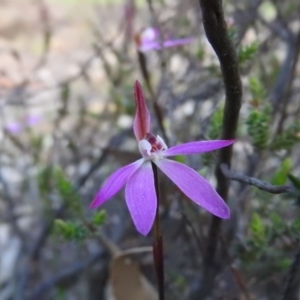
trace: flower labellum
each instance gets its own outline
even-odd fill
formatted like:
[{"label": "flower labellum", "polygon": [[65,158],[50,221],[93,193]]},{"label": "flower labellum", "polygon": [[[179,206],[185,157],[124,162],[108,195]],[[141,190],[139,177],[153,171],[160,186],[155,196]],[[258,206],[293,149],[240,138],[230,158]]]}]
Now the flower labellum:
[{"label": "flower labellum", "polygon": [[91,204],[91,208],[95,208],[101,205],[114,195],[125,185],[125,198],[130,213],[137,230],[143,235],[147,235],[151,229],[154,221],[157,205],[157,200],[154,181],[154,177],[151,162],[155,163],[160,170],[175,183],[182,192],[189,198],[197,204],[216,216],[225,219],[230,218],[230,210],[224,201],[219,195],[208,181],[202,177],[193,169],[181,163],[168,159],[168,157],[179,155],[187,155],[208,152],[231,145],[236,140],[224,140],[198,141],[186,143],[169,148],[160,136],[150,133],[150,114],[148,110],[140,83],[136,80],[134,88],[134,93],[136,104],[136,114],[134,120],[133,128],[142,158],[133,163],[123,167],[118,170],[109,177],[100,190]]},{"label": "flower labellum", "polygon": [[136,44],[140,52],[147,52],[153,50],[158,50],[162,48],[173,47],[184,45],[190,43],[195,39],[191,37],[185,38],[172,39],[163,41],[162,42],[159,38],[159,33],[158,29],[149,27],[149,28],[144,29],[141,33],[136,34],[135,39]]}]

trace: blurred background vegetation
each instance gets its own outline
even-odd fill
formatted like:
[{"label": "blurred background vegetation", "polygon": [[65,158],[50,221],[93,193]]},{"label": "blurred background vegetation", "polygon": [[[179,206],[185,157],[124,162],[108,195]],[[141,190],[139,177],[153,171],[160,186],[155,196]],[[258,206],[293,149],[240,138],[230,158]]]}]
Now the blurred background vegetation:
[{"label": "blurred background vegetation", "polygon": [[[152,116],[152,132],[160,134],[163,125],[169,146],[188,141],[220,138],[225,95],[219,63],[205,35],[198,1],[154,1],[151,10],[147,0],[44,0],[0,0],[0,278],[0,300],[84,299],[135,300],[127,296],[134,290],[145,289],[145,280],[153,293],[155,285],[150,235],[145,238],[136,232],[127,210],[122,191],[99,210],[89,210],[90,203],[107,176],[118,168],[136,159],[139,155],[132,128],[134,110],[133,85],[136,78],[142,83]],[[228,32],[237,50],[244,92],[238,132],[232,163],[233,171],[276,185],[288,185],[284,193],[274,194],[231,180],[229,202],[233,217],[222,224],[222,247],[215,265],[215,283],[203,299],[280,299],[288,280],[299,281],[300,181],[300,67],[299,63],[300,41],[300,4],[298,0],[229,0],[223,2]],[[211,215],[183,197],[163,175],[160,182],[162,195],[161,219],[165,245],[166,299],[200,299],[203,279],[203,256]],[[143,53],[151,86],[142,71],[135,37],[148,27],[158,27],[162,38],[194,37],[193,41],[186,45]],[[175,158],[191,166],[214,183],[215,153]],[[147,288],[148,299],[156,299]],[[125,281],[129,278],[138,278],[134,283]],[[299,289],[296,283],[296,298]]]}]

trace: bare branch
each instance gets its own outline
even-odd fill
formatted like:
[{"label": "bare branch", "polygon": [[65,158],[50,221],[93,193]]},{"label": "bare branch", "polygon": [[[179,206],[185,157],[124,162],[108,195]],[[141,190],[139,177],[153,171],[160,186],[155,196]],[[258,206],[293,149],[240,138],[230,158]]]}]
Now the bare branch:
[{"label": "bare branch", "polygon": [[[46,294],[50,292],[54,287],[67,285],[74,284],[79,276],[82,275],[83,271],[92,266],[102,258],[105,253],[103,251],[99,251],[93,255],[85,261],[81,261],[75,263],[69,267],[64,269],[53,277],[46,280],[41,283],[26,300],[35,300],[40,299]],[[103,270],[106,264],[102,263]]]},{"label": "bare branch", "polygon": [[235,172],[230,170],[226,164],[221,164],[220,168],[226,177],[232,180],[236,181],[257,187],[259,189],[273,194],[277,194],[286,193],[290,191],[291,187],[288,185],[284,185],[278,186],[270,184],[266,182],[264,182],[258,179],[253,177],[249,177],[245,175],[241,174]]},{"label": "bare branch", "polygon": [[[206,35],[208,40],[211,44],[219,59],[224,82],[226,97],[222,130],[221,139],[235,139],[238,121],[242,98],[242,87],[239,69],[239,65],[237,55],[234,46],[227,33],[227,26],[225,21],[223,9],[221,0],[199,0],[200,5],[202,12],[203,23]],[[214,281],[214,267],[215,256],[217,249],[217,243],[220,231],[221,219],[213,217],[209,231],[207,245],[204,257],[204,271],[206,275],[203,284],[202,298],[204,298],[209,293]],[[228,179],[224,175],[219,166],[224,163],[229,166],[231,161],[232,153],[232,146],[220,149],[216,171],[217,185],[217,191],[226,202],[227,200],[229,185]]]},{"label": "bare branch", "polygon": [[300,279],[299,281],[300,273],[300,245],[299,243],[297,251],[289,271],[288,274],[283,294],[282,300],[296,300],[298,299],[299,291],[299,285]]}]

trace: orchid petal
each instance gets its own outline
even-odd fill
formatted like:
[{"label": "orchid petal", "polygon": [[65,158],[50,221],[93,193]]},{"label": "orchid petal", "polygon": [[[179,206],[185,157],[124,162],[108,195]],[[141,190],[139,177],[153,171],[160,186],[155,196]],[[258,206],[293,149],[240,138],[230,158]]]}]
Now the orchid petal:
[{"label": "orchid petal", "polygon": [[95,208],[101,205],[106,201],[117,193],[125,184],[130,176],[139,168],[140,168],[144,161],[144,159],[140,159],[140,160],[128,165],[121,168],[111,175],[104,184],[94,199],[91,205],[90,204],[90,208]]},{"label": "orchid petal", "polygon": [[26,119],[26,123],[31,126],[38,124],[42,119],[43,118],[39,115],[30,115],[32,116],[28,116]]},{"label": "orchid petal", "polygon": [[190,43],[195,39],[191,37],[192,38],[184,38],[180,39],[170,40],[163,42],[163,47],[174,47]]},{"label": "orchid petal", "polygon": [[5,126],[5,129],[11,133],[15,134],[19,133],[23,129],[21,124],[20,123],[16,123],[16,122],[14,123],[10,123]]},{"label": "orchid petal", "polygon": [[158,144],[159,142],[162,146],[163,151],[164,150],[168,149],[168,147],[165,143],[163,139],[158,135],[157,134],[157,138]]},{"label": "orchid petal", "polygon": [[150,158],[151,156],[151,151],[152,147],[151,145],[148,141],[143,139],[144,140],[139,141],[138,145],[140,153],[141,153],[144,158]]},{"label": "orchid petal", "polygon": [[154,41],[158,39],[159,33],[158,29],[150,27],[148,28],[146,28],[141,34],[141,40],[142,44],[147,43],[153,42]]},{"label": "orchid petal", "polygon": [[142,52],[146,52],[154,49],[158,50],[162,48],[162,47],[159,42],[145,42],[140,45],[139,50]]},{"label": "orchid petal", "polygon": [[146,161],[142,166],[131,175],[126,185],[125,192],[126,202],[136,228],[142,235],[147,235],[151,229],[153,224],[156,212],[157,204],[157,200],[155,188],[154,183],[154,177],[152,167],[150,161]]},{"label": "orchid petal", "polygon": [[140,48],[139,46],[140,51],[145,52],[156,49],[157,50],[158,50],[162,48],[174,47],[190,43],[191,42],[195,39],[193,38],[182,38],[184,39],[179,39],[164,41],[165,42],[146,40],[141,42]]},{"label": "orchid petal", "polygon": [[146,104],[141,85],[138,81],[136,81],[134,87],[134,95],[136,103],[136,113],[133,126],[134,133],[138,141],[144,138],[146,134],[150,131],[150,114]]},{"label": "orchid petal", "polygon": [[201,141],[193,142],[177,145],[168,149],[163,152],[164,157],[179,155],[183,155],[201,153],[208,152],[221,148],[225,147],[234,143],[236,141],[234,140],[214,140],[210,141]]},{"label": "orchid petal", "polygon": [[221,218],[226,219],[230,217],[230,211],[227,205],[224,201],[219,195],[208,181],[199,175],[196,171],[185,165],[177,162],[166,159],[162,159],[155,162],[162,172],[166,174],[179,188],[182,192],[197,204],[201,206],[208,211],[213,214]]}]

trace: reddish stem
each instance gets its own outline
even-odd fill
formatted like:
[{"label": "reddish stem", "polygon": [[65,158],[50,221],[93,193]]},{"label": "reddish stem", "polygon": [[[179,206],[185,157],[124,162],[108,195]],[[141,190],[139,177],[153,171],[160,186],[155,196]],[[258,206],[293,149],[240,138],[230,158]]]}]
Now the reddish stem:
[{"label": "reddish stem", "polygon": [[159,296],[159,300],[163,300],[165,299],[164,294],[164,269],[163,246],[163,241],[162,234],[160,230],[159,211],[159,191],[158,178],[157,167],[153,162],[152,165],[154,176],[155,186],[157,198],[157,206],[156,213],[153,230],[154,237],[153,246],[153,251],[154,261],[157,279],[158,285]]}]

